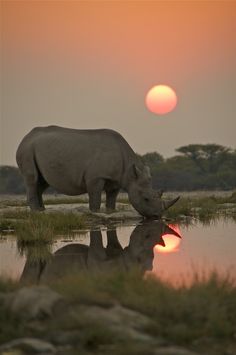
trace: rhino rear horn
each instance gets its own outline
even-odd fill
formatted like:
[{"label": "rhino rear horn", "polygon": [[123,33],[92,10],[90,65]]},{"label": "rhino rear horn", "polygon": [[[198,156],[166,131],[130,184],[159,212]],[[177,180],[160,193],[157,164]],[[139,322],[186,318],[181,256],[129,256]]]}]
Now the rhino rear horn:
[{"label": "rhino rear horn", "polygon": [[158,197],[160,197],[161,198],[163,194],[164,190],[162,189],[158,190],[157,191]]},{"label": "rhino rear horn", "polygon": [[166,210],[167,209],[173,205],[179,200],[180,196],[178,196],[178,197],[172,200],[168,201],[163,201],[164,203],[164,209]]},{"label": "rhino rear horn", "polygon": [[142,172],[140,168],[135,164],[133,164],[132,169],[133,169],[133,173],[136,179],[138,179],[141,175],[142,177]]}]

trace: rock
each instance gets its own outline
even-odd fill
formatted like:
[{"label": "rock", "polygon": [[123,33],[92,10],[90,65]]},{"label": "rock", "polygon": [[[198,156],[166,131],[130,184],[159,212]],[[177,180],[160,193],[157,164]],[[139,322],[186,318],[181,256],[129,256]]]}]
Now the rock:
[{"label": "rock", "polygon": [[167,347],[161,347],[156,349],[154,353],[156,355],[200,355],[196,353],[184,348],[176,346],[169,346]]},{"label": "rock", "polygon": [[100,319],[108,322],[111,324],[117,325],[121,324],[135,329],[139,329],[144,327],[150,324],[150,319],[143,315],[135,311],[126,308],[120,305],[116,305],[109,308],[104,308],[96,306],[88,306],[90,307],[84,306],[83,309],[83,313],[86,317]]},{"label": "rock", "polygon": [[50,334],[50,341],[58,347],[59,346],[63,346],[68,345],[73,346],[77,345],[81,343],[81,331],[77,329],[69,329],[71,330],[67,330],[61,331],[62,330],[55,331]]},{"label": "rock", "polygon": [[0,346],[0,354],[9,355],[16,355],[25,354],[25,352],[29,354],[51,354],[56,353],[56,348],[51,344],[45,341],[39,339],[33,338],[21,338],[9,342]]},{"label": "rock", "polygon": [[116,304],[115,306],[108,308],[104,308],[96,306],[81,306],[80,311],[82,316],[88,319],[101,322],[105,324],[112,330],[121,337],[126,338],[131,338],[138,341],[145,341],[161,345],[163,345],[163,341],[157,338],[153,338],[144,332],[143,329],[148,326],[151,326],[152,322],[149,318],[139,313]]},{"label": "rock", "polygon": [[81,215],[88,212],[89,211],[88,206],[87,204],[83,204],[77,203],[69,204],[69,203],[67,204],[59,204],[47,205],[45,211],[43,212],[49,214],[51,213],[60,212],[65,214],[73,212],[79,215]]},{"label": "rock", "polygon": [[11,312],[21,316],[25,319],[30,320],[38,318],[43,318],[52,316],[53,312],[57,306],[61,306],[65,305],[65,303],[62,296],[45,286],[34,286],[30,287],[24,287],[8,295],[5,299],[5,305],[9,310]]},{"label": "rock", "polygon": [[142,218],[138,212],[131,206],[129,204],[117,203],[117,210],[111,213],[106,212],[104,204],[102,204],[101,211],[96,213],[89,210],[88,204],[84,203],[83,204],[79,203],[75,204],[69,204],[51,205],[47,205],[44,213],[48,213],[48,214],[56,212],[68,213],[72,212],[78,215],[82,215],[87,214],[98,219],[106,221],[113,221],[134,220],[138,220]]},{"label": "rock", "polygon": [[10,349],[6,351],[0,353],[0,355],[25,355],[26,353],[21,350],[17,349]]}]

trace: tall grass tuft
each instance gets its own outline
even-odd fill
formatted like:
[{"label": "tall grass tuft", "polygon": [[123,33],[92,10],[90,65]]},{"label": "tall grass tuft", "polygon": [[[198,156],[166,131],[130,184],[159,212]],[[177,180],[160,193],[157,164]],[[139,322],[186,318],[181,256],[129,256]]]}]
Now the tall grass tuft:
[{"label": "tall grass tuft", "polygon": [[38,213],[32,213],[26,220],[17,222],[15,228],[16,234],[19,242],[26,244],[42,243],[46,243],[51,242],[54,236],[55,232],[55,228],[53,224],[53,221],[46,216],[42,214]]},{"label": "tall grass tuft", "polygon": [[37,246],[35,246],[35,243],[23,240],[17,240],[17,246],[19,254],[23,256],[26,256],[28,262],[37,264],[43,261],[43,262],[47,262],[53,257],[51,247],[51,243],[47,242],[37,242]]},{"label": "tall grass tuft", "polygon": [[40,213],[31,213],[26,220],[15,222],[15,229],[19,242],[27,244],[28,243],[48,243],[52,242],[54,236],[58,234],[72,234],[73,230],[77,230],[85,227],[85,217],[79,216],[72,213],[62,214],[64,213],[52,213],[48,214]]}]

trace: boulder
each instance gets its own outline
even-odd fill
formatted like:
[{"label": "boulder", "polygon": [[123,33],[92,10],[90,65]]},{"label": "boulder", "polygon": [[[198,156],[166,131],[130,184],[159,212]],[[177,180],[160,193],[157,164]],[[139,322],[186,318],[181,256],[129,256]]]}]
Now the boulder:
[{"label": "boulder", "polygon": [[156,349],[154,353],[156,355],[199,355],[197,353],[184,348],[176,346],[168,346],[166,347],[161,347]]},{"label": "boulder", "polygon": [[80,312],[81,316],[87,319],[94,321],[98,321],[107,326],[122,338],[129,338],[138,341],[154,343],[160,345],[164,345],[162,339],[154,338],[147,334],[144,329],[152,325],[151,319],[142,314],[132,310],[126,308],[118,304],[108,308],[104,308],[96,306],[84,306],[80,307]]},{"label": "boulder", "polygon": [[26,320],[39,319],[52,316],[54,310],[58,307],[64,306],[65,302],[62,296],[45,286],[34,286],[30,287],[24,287],[18,290],[13,293],[8,294],[5,300],[5,305],[9,311],[20,316]]},{"label": "boulder", "polygon": [[56,349],[52,344],[42,340],[34,338],[19,338],[4,344],[0,346],[0,354],[4,354],[8,355],[12,354],[17,355],[28,353],[26,354],[52,354],[56,353]]}]

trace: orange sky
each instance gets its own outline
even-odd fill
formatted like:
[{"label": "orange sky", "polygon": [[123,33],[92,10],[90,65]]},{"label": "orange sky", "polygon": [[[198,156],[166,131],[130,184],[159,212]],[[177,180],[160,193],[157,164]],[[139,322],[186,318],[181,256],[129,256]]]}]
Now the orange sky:
[{"label": "orange sky", "polygon": [[17,55],[17,60],[27,57],[31,60],[41,60],[49,64],[53,61],[65,61],[71,63],[75,72],[77,61],[92,70],[110,70],[119,74],[135,76],[140,80],[157,73],[165,81],[167,76],[177,81],[180,76],[185,78],[191,75],[197,75],[203,71],[210,72],[221,66],[222,70],[227,70],[228,63],[234,60],[236,45],[234,36],[236,32],[236,23],[235,18],[236,2],[221,2],[191,1],[187,2],[171,1],[166,2],[130,1],[94,1],[79,1],[75,2],[65,1],[3,1],[5,50]]},{"label": "orange sky", "polygon": [[[233,133],[236,129],[235,125],[234,92],[236,52],[236,1],[23,1],[10,1],[2,0],[2,28],[3,86],[2,139],[7,147],[1,159],[14,163],[14,152],[21,137],[34,126],[39,125],[56,124],[78,128],[92,128],[107,127],[119,130],[139,153],[156,150],[162,154],[170,156],[180,144],[213,142],[223,144],[236,145]],[[144,99],[148,89],[155,84],[167,84],[175,88],[178,98],[177,109],[171,114],[174,120],[152,122],[144,104]],[[21,121],[16,136],[12,137],[12,132],[17,122],[16,117]],[[141,133],[145,131],[148,138],[144,140]],[[171,132],[171,141],[164,140]],[[175,134],[179,126],[179,139]],[[135,134],[132,128],[135,123],[136,129]],[[200,120],[196,126],[196,119]]]}]

